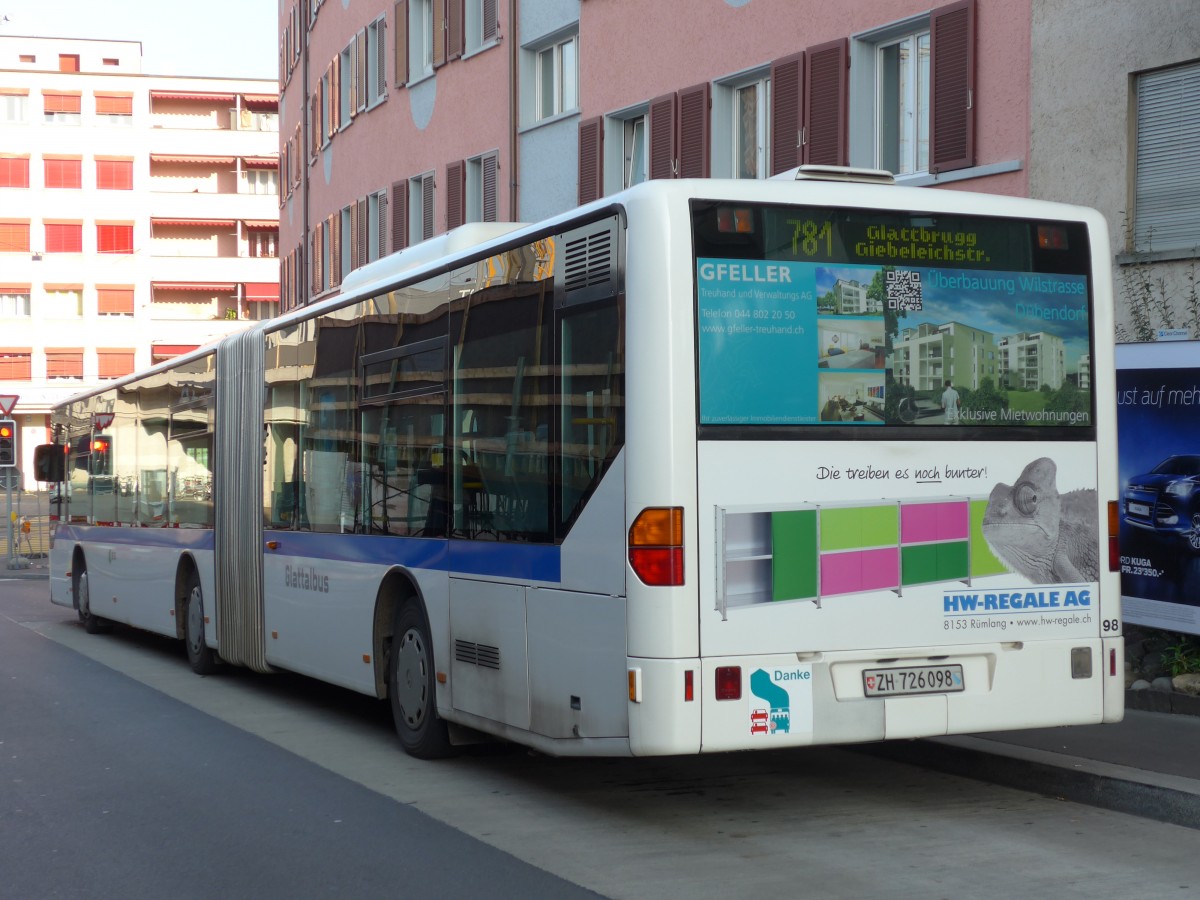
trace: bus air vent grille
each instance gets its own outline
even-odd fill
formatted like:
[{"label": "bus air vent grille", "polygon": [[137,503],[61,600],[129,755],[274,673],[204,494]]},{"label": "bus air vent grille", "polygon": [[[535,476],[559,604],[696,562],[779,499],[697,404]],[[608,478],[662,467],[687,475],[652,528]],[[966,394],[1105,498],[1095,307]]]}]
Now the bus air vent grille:
[{"label": "bus air vent grille", "polygon": [[620,276],[619,220],[615,215],[565,232],[558,237],[559,259],[555,269],[557,301],[560,305],[576,305],[617,296]]},{"label": "bus air vent grille", "polygon": [[612,277],[612,246],[610,229],[606,228],[602,231],[595,232],[570,239],[566,244],[565,285],[568,291],[604,284]]},{"label": "bus air vent grille", "polygon": [[459,640],[455,640],[455,661],[498,670],[500,669],[500,649],[494,646]]}]

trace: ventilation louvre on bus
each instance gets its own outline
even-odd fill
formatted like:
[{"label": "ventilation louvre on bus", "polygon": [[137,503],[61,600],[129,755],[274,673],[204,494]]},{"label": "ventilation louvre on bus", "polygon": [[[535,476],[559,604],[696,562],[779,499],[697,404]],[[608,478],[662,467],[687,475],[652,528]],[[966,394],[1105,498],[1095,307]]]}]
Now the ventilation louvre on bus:
[{"label": "ventilation louvre on bus", "polygon": [[895,184],[894,175],[886,170],[835,166],[803,165],[798,168],[794,180],[832,181],[868,184]]}]

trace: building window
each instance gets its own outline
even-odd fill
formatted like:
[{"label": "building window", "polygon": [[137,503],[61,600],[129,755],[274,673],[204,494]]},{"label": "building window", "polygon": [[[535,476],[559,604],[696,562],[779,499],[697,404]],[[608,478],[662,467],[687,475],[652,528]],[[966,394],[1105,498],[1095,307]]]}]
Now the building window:
[{"label": "building window", "polygon": [[242,173],[243,189],[241,193],[251,194],[274,195],[278,194],[278,169],[255,168],[253,169],[244,169]]},{"label": "building window", "polygon": [[133,159],[116,159],[96,158],[96,180],[98,189],[107,190],[132,190],[133,172]]},{"label": "building window", "polygon": [[44,109],[44,121],[49,124],[72,125],[79,125],[81,121],[81,98],[79,94],[43,93]]},{"label": "building window", "polygon": [[431,172],[424,175],[409,179],[409,198],[408,241],[414,243],[432,237],[434,233],[434,174]]},{"label": "building window", "polygon": [[622,165],[622,188],[626,188],[643,182],[648,179],[648,160],[646,134],[646,117],[643,115],[622,121],[621,161]]},{"label": "building window", "polygon": [[46,352],[47,378],[53,380],[59,379],[74,380],[83,379],[83,348],[47,348]]},{"label": "building window", "polygon": [[82,253],[82,223],[45,223],[45,248],[47,253]]},{"label": "building window", "polygon": [[433,21],[434,5],[433,0],[409,0],[409,13],[408,30],[409,52],[408,77],[409,81],[415,81],[432,73],[434,62],[434,28]]},{"label": "building window", "polygon": [[1140,252],[1163,251],[1184,251],[1194,255],[1200,245],[1200,144],[1195,137],[1195,123],[1200,120],[1200,60],[1184,65],[1136,75],[1136,166],[1134,190],[1133,249]]},{"label": "building window", "polygon": [[771,109],[771,71],[768,67],[756,72],[743,74],[735,79],[715,84],[712,91],[713,105],[713,127],[716,135],[711,164],[713,173],[752,179],[766,178],[770,175]]},{"label": "building window", "polygon": [[851,45],[850,164],[885,169],[899,175],[944,172],[974,166],[974,0],[961,0],[928,13],[857,37]]},{"label": "building window", "polygon": [[134,289],[130,287],[97,287],[97,310],[99,315],[108,316],[132,316],[134,312]]},{"label": "building window", "polygon": [[12,157],[0,156],[0,188],[6,187],[11,188],[29,188],[29,160],[28,156]]},{"label": "building window", "polygon": [[465,49],[468,54],[496,41],[499,37],[498,6],[497,0],[465,0]]},{"label": "building window", "polygon": [[133,99],[131,95],[121,94],[122,95],[96,93],[95,98],[97,119],[100,123],[109,125],[132,126]]},{"label": "building window", "polygon": [[133,224],[97,224],[97,249],[99,253],[116,254],[133,254]]},{"label": "building window", "polygon": [[28,286],[22,286],[0,285],[0,317],[11,318],[27,318],[31,315],[30,292]]},{"label": "building window", "polygon": [[578,103],[578,80],[577,35],[572,35],[551,45],[535,51],[536,59],[535,82],[535,120],[539,121],[575,109]]},{"label": "building window", "polygon": [[494,222],[498,220],[499,191],[499,151],[492,151],[480,156],[467,160],[465,184],[465,222]]},{"label": "building window", "polygon": [[78,73],[80,69],[80,56],[73,54],[59,54],[58,59],[58,68],[59,72],[68,73]]},{"label": "building window", "polygon": [[30,350],[24,349],[0,349],[0,381],[31,381],[31,362],[32,354]]},{"label": "building window", "polygon": [[97,348],[98,368],[98,378],[103,379],[113,379],[123,377],[133,373],[134,369],[135,351],[131,349],[115,349]]},{"label": "building window", "polygon": [[26,92],[14,93],[5,93],[0,90],[0,116],[4,122],[14,124],[25,124],[28,120],[28,96]]},{"label": "building window", "polygon": [[366,64],[368,105],[372,106],[385,99],[387,86],[386,73],[386,17],[381,17],[367,26],[366,46],[367,60]]},{"label": "building window", "polygon": [[368,261],[373,261],[387,255],[387,209],[388,199],[386,190],[382,190],[367,196],[367,244],[366,249]]},{"label": "building window", "polygon": [[30,226],[28,222],[0,221],[0,252],[30,252]]},{"label": "building window", "polygon": [[277,250],[278,232],[274,230],[263,230],[255,229],[247,233],[248,255],[255,258],[277,258]]},{"label": "building window", "polygon": [[77,158],[56,158],[46,157],[44,161],[44,182],[46,188],[58,188],[77,189],[81,188],[81,160]]},{"label": "building window", "polygon": [[48,318],[80,318],[82,314],[82,290],[76,287],[58,288],[47,286],[45,300],[45,313]]}]

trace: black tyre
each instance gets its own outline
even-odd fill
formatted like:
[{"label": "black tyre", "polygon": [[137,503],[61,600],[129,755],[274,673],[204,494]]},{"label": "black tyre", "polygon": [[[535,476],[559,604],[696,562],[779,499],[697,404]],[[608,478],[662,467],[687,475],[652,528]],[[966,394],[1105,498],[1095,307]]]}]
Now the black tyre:
[{"label": "black tyre", "polygon": [[446,723],[436,714],[434,664],[429,630],[422,611],[415,603],[406,603],[397,610],[388,667],[388,688],[395,726],[402,746],[409,755],[423,759],[443,758],[453,754]]},{"label": "black tyre", "polygon": [[78,616],[86,632],[90,634],[104,633],[111,630],[111,623],[104,619],[92,613],[90,602],[90,584],[86,564],[81,561],[75,574],[74,589],[75,602]]},{"label": "black tyre", "polygon": [[185,641],[189,662],[194,672],[200,675],[211,675],[216,669],[218,664],[217,655],[206,645],[203,595],[198,573],[192,572],[189,577],[186,590],[184,617],[185,625]]}]

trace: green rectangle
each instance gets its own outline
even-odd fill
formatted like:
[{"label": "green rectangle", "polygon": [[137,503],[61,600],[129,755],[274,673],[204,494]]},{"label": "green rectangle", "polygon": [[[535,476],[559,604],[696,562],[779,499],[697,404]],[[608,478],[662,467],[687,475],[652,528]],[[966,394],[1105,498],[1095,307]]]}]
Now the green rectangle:
[{"label": "green rectangle", "polygon": [[777,512],[771,514],[772,544],[772,600],[782,600],[812,598],[817,596],[817,522],[816,509]]},{"label": "green rectangle", "polygon": [[907,545],[901,548],[901,580],[903,585],[930,583],[939,580],[938,549],[938,544]]},{"label": "green rectangle", "polygon": [[961,580],[968,578],[969,574],[968,543],[964,541],[953,541],[938,544],[937,560],[938,580],[944,581]]},{"label": "green rectangle", "polygon": [[987,499],[977,499],[970,502],[970,576],[975,577],[1005,573],[1009,571],[1008,567],[995,556],[983,536],[982,529],[982,522],[988,503]]}]

